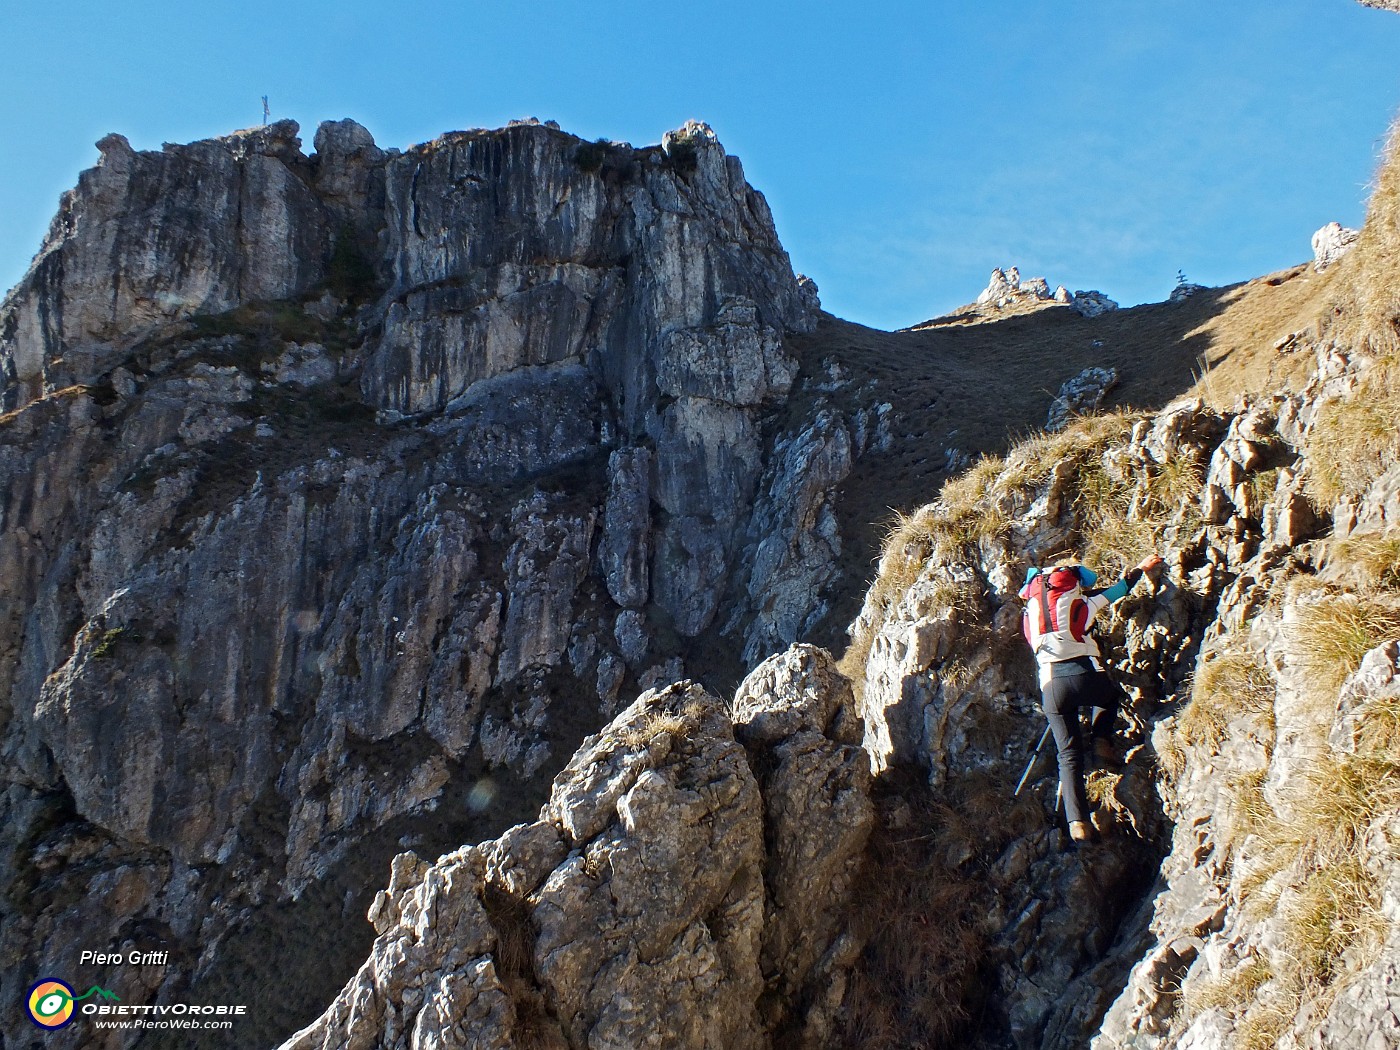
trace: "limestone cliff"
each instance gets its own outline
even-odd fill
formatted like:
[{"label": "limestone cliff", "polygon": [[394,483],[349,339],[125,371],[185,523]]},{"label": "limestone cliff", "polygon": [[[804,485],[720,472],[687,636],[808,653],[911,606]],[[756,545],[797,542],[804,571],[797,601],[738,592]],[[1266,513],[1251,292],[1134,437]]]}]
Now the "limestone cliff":
[{"label": "limestone cliff", "polygon": [[[359,915],[392,855],[410,845],[431,856],[491,835],[534,811],[577,743],[643,689],[699,672],[728,690],[743,672],[736,648],[780,649],[826,611],[820,596],[792,583],[830,575],[840,536],[805,555],[805,530],[853,462],[846,419],[785,411],[799,366],[783,343],[816,323],[815,291],[794,277],[764,201],[704,125],[689,124],[656,148],[585,142],[538,122],[450,135],[400,154],[349,121],[322,125],[307,157],[292,122],[142,153],[114,134],[62,205],[32,269],[0,306],[0,743],[3,750],[4,995],[20,996],[31,972],[69,972],[80,948],[162,945],[168,962],[121,977],[133,997],[246,990],[254,973],[289,990],[287,1013],[244,1035],[270,1044],[323,1008],[369,942]],[[788,449],[816,443],[837,450],[818,481]],[[765,569],[743,553],[761,533]]]}]

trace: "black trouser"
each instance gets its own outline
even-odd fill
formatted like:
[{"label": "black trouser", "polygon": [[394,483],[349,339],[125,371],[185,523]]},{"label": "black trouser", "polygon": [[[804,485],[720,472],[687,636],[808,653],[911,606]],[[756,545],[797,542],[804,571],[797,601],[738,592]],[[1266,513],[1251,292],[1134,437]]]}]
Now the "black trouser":
[{"label": "black trouser", "polygon": [[1119,703],[1119,692],[1102,670],[1088,670],[1082,673],[1052,678],[1042,689],[1042,708],[1047,718],[1058,752],[1061,792],[1067,819],[1071,822],[1088,820],[1088,807],[1084,792],[1085,751],[1082,738],[1081,711],[1090,709],[1090,738],[1110,738]]}]

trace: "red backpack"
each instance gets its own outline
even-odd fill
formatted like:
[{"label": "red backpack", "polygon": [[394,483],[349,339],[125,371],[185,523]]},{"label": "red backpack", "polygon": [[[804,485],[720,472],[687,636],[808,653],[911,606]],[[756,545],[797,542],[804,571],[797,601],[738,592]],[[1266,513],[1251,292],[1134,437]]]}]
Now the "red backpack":
[{"label": "red backpack", "polygon": [[[1077,569],[1061,567],[1037,573],[1023,589],[1022,595],[1028,602],[1022,618],[1022,631],[1028,642],[1036,652],[1044,650],[1054,653],[1067,643],[1083,643],[1087,636],[1090,606],[1084,599],[1083,583]],[[1038,625],[1032,622],[1032,603],[1039,610]]]}]

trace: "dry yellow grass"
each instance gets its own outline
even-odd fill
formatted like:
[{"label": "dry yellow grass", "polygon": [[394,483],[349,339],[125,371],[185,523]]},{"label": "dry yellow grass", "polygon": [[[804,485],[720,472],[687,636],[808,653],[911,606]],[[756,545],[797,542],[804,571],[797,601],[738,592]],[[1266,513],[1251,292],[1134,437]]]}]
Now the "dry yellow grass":
[{"label": "dry yellow grass", "polygon": [[[1379,907],[1381,889],[1376,872],[1367,867],[1362,849],[1365,836],[1378,818],[1400,807],[1400,704],[1381,704],[1362,710],[1355,753],[1341,755],[1324,748],[1310,766],[1279,786],[1281,806],[1277,812],[1263,797],[1263,772],[1240,777],[1230,784],[1237,811],[1236,842],[1250,835],[1255,867],[1243,889],[1247,907],[1261,920],[1272,914],[1271,977],[1278,977],[1268,1002],[1251,1002],[1256,987],[1234,988],[1217,1004],[1241,1012],[1240,1046],[1264,1047],[1295,1020],[1304,1002],[1312,1002],[1314,1016],[1321,1017],[1346,974],[1367,964],[1381,944],[1385,923]],[[1343,667],[1354,664],[1351,646],[1316,648],[1314,673],[1336,682]],[[1331,621],[1306,620],[1300,627],[1309,630]]]},{"label": "dry yellow grass", "polygon": [[1282,1036],[1293,1024],[1302,999],[1301,991],[1291,990],[1279,996],[1278,1002],[1257,1007],[1245,1015],[1236,1030],[1236,1050],[1277,1050],[1281,1043]]},{"label": "dry yellow grass", "polygon": [[1122,469],[1103,454],[1110,445],[1125,441],[1131,428],[1140,416],[1115,414],[1089,421],[1079,436],[1079,447],[1065,453],[1065,460],[1074,464],[1073,489],[1084,563],[1104,575],[1121,575],[1145,556],[1161,549],[1163,533],[1169,526],[1192,523],[1197,516],[1196,501],[1203,475],[1203,465],[1184,457],[1166,464],[1150,465],[1145,469]]},{"label": "dry yellow grass", "polygon": [[643,748],[660,735],[681,736],[695,730],[704,714],[699,704],[690,700],[678,712],[658,709],[646,712],[638,722],[619,731],[619,738],[631,748]]},{"label": "dry yellow grass", "polygon": [[1334,309],[1325,334],[1341,347],[1371,355],[1354,391],[1343,398],[1322,404],[1309,441],[1309,490],[1324,506],[1363,491],[1375,477],[1400,459],[1400,125],[1393,125],[1363,227],[1355,245],[1336,267]]},{"label": "dry yellow grass", "polygon": [[1338,310],[1328,333],[1341,344],[1383,355],[1400,351],[1400,121],[1391,128],[1368,208],[1367,217],[1353,248],[1337,267]]},{"label": "dry yellow grass", "polygon": [[1234,803],[1235,841],[1241,842],[1250,835],[1265,829],[1273,814],[1264,792],[1264,786],[1267,779],[1267,769],[1258,769],[1231,777],[1226,784]]},{"label": "dry yellow grass", "polygon": [[1005,461],[1000,456],[983,456],[974,465],[945,483],[940,493],[941,502],[953,507],[966,507],[972,505],[982,498],[1001,475],[1005,467]]},{"label": "dry yellow grass", "polygon": [[1400,754],[1400,698],[1392,697],[1370,698],[1366,703],[1362,720],[1357,728],[1361,751],[1371,754],[1395,756]]},{"label": "dry yellow grass", "polygon": [[1400,590],[1400,534],[1371,531],[1352,535],[1344,539],[1331,541],[1328,546],[1329,568],[1337,572],[1342,579],[1353,586],[1363,588],[1368,586],[1391,591]]},{"label": "dry yellow grass", "polygon": [[[1269,392],[1279,389],[1300,389],[1316,364],[1309,345],[1324,324],[1335,293],[1334,269],[1319,275],[1305,264],[1222,290],[1221,311],[1186,336],[1203,345],[1195,366],[1196,379],[1191,392],[1219,411],[1231,408],[1243,395]],[[1274,349],[1280,340],[1295,333],[1303,333],[1297,347],[1282,351]]]},{"label": "dry yellow grass", "polygon": [[1226,648],[1201,656],[1192,684],[1191,700],[1178,721],[1177,729],[1184,745],[1204,748],[1208,753],[1217,753],[1227,734],[1232,720],[1241,713],[1266,711],[1272,705],[1275,684],[1257,654],[1245,648]]},{"label": "dry yellow grass", "polygon": [[1184,1009],[1186,1017],[1193,1017],[1211,1008],[1236,1009],[1251,1001],[1260,988],[1274,976],[1270,967],[1264,961],[1255,959],[1234,969],[1227,978],[1195,982],[1189,985],[1184,999]]},{"label": "dry yellow grass", "polygon": [[1358,496],[1400,456],[1400,360],[1393,352],[1372,361],[1360,377],[1355,389],[1345,397],[1328,401],[1319,406],[1315,423],[1308,439],[1309,472],[1307,477],[1308,491],[1320,505],[1330,506],[1343,497]]},{"label": "dry yellow grass", "polygon": [[1007,461],[1007,484],[1023,486],[1037,484],[1044,481],[1059,464],[1068,462],[1080,465],[1095,461],[1109,446],[1125,439],[1133,424],[1144,414],[1121,409],[1110,409],[1097,414],[1077,417],[1061,431],[1033,433],[1021,441]]},{"label": "dry yellow grass", "polygon": [[1173,785],[1179,781],[1181,776],[1186,770],[1189,758],[1181,742],[1179,727],[1176,731],[1168,732],[1153,738],[1153,742],[1156,749],[1154,753],[1155,765],[1167,784]]},{"label": "dry yellow grass", "polygon": [[1257,830],[1271,870],[1287,873],[1288,891],[1257,895],[1248,901],[1257,916],[1274,913],[1271,959],[1278,978],[1269,1001],[1245,1004],[1241,1032],[1252,1035],[1240,1045],[1273,1046],[1267,1036],[1278,1031],[1282,1019],[1291,1027],[1305,1002],[1311,1002],[1313,1016],[1322,1017],[1346,974],[1366,966],[1380,946],[1385,924],[1379,909],[1379,884],[1360,856],[1360,835],[1383,807],[1395,805],[1394,766],[1378,780],[1374,763],[1346,761],[1320,764],[1307,775],[1307,785],[1290,793],[1289,820],[1281,820],[1271,812]]},{"label": "dry yellow grass", "polygon": [[[1346,974],[1366,965],[1380,946],[1385,925],[1379,909],[1380,886],[1361,856],[1361,838],[1376,816],[1400,803],[1400,779],[1394,759],[1348,758],[1323,760],[1287,787],[1287,819],[1280,818],[1263,799],[1261,774],[1240,779],[1231,785],[1242,826],[1236,829],[1236,843],[1251,835],[1252,848],[1263,860],[1244,887],[1246,907],[1261,921],[1273,914],[1269,962],[1236,974],[1227,982],[1201,984],[1186,1004],[1186,1017],[1216,1005],[1238,1016],[1237,1045],[1259,1049],[1276,1046],[1277,1035],[1294,1024],[1305,1002],[1311,1003],[1313,1017],[1322,1017]],[[1271,990],[1267,999],[1255,999],[1266,982]],[[1272,892],[1260,893],[1259,888],[1272,878]]]},{"label": "dry yellow grass", "polygon": [[1272,499],[1276,491],[1279,477],[1281,473],[1280,468],[1275,467],[1259,471],[1249,477],[1247,483],[1249,487],[1252,502],[1256,507],[1260,507]]},{"label": "dry yellow grass", "polygon": [[[1250,870],[1240,889],[1247,912],[1271,926],[1267,966],[1235,972],[1227,982],[1197,984],[1186,1004],[1185,1019],[1209,1007],[1222,1007],[1237,1017],[1237,1045],[1254,1048],[1274,1047],[1281,1033],[1295,1024],[1305,1003],[1320,1018],[1347,975],[1372,960],[1384,933],[1378,878],[1365,862],[1364,840],[1378,818],[1400,807],[1400,702],[1378,702],[1359,708],[1353,753],[1337,753],[1319,741],[1311,763],[1265,793],[1266,770],[1234,775],[1228,785],[1232,800],[1229,849],[1236,850],[1248,842]],[[1400,634],[1400,600],[1382,590],[1374,577],[1363,593],[1338,593],[1320,582],[1299,603],[1297,616],[1287,623],[1289,649],[1304,668],[1309,700],[1327,721],[1342,683],[1374,645]],[[1266,709],[1275,689],[1269,673],[1252,652],[1228,646],[1202,658],[1193,687],[1193,700],[1178,725],[1177,739],[1212,751],[1220,746],[1237,711]],[[1386,536],[1363,537],[1333,557],[1389,565],[1393,552]]]},{"label": "dry yellow grass", "polygon": [[1400,606],[1393,600],[1380,597],[1346,593],[1325,595],[1299,608],[1297,620],[1290,633],[1292,646],[1308,672],[1309,685],[1318,704],[1326,704],[1332,701],[1345,678],[1357,669],[1364,654],[1388,638],[1400,637]]},{"label": "dry yellow grass", "polygon": [[1288,932],[1286,943],[1295,955],[1300,975],[1308,988],[1327,988],[1345,971],[1345,956],[1360,949],[1370,954],[1378,948],[1386,924],[1380,912],[1379,887],[1355,852],[1348,852],[1316,867],[1287,906],[1282,917]]},{"label": "dry yellow grass", "polygon": [[1085,793],[1088,800],[1096,810],[1109,812],[1116,820],[1130,815],[1119,799],[1117,791],[1122,779],[1121,774],[1103,770],[1094,770],[1087,775],[1085,783]]}]

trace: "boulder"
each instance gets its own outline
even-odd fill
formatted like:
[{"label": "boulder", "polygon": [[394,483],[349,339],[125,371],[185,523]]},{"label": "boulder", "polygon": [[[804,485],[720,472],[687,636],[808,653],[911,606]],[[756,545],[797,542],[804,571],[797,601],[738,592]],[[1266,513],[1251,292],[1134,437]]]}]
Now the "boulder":
[{"label": "boulder", "polygon": [[1079,290],[1074,292],[1070,306],[1086,318],[1092,318],[1119,308],[1118,303],[1112,300],[1102,293],[1096,290]]},{"label": "boulder", "polygon": [[1018,302],[1035,302],[1054,298],[1046,279],[1042,277],[1022,279],[1018,268],[1012,267],[1006,270],[998,268],[993,270],[987,286],[976,298],[977,305],[999,309]]},{"label": "boulder", "polygon": [[1206,286],[1182,280],[1175,285],[1168,297],[1168,301],[1172,303],[1180,303],[1200,292],[1205,290]]},{"label": "boulder", "polygon": [[1316,272],[1323,272],[1343,257],[1354,245],[1360,235],[1360,231],[1342,226],[1339,222],[1332,221],[1318,229],[1313,235],[1311,241],[1314,259],[1312,268]]},{"label": "boulder", "polygon": [[1063,383],[1049,410],[1045,429],[1052,432],[1062,430],[1074,416],[1096,411],[1109,391],[1118,384],[1117,369],[1091,367],[1083,370]]},{"label": "boulder", "polygon": [[385,928],[358,974],[318,1020],[286,1041],[282,1049],[512,1047],[526,1042],[549,1047],[759,1047],[763,1044],[755,1006],[763,983],[758,964],[763,916],[761,800],[743,750],[735,743],[724,703],[690,683],[644,695],[582,749],[557,778],[551,799],[534,823],[516,826],[494,840],[447,855],[423,872],[413,889],[399,889],[397,922]]}]

